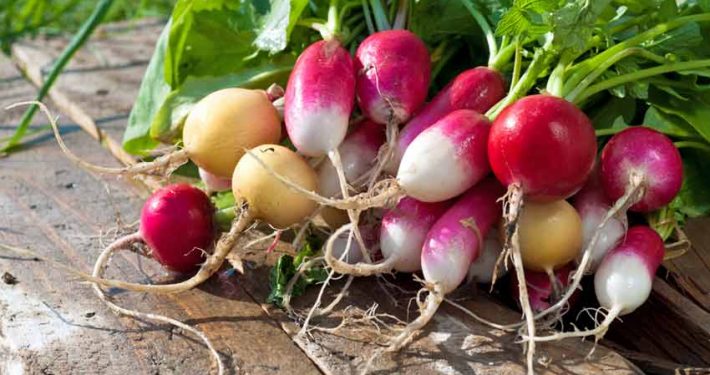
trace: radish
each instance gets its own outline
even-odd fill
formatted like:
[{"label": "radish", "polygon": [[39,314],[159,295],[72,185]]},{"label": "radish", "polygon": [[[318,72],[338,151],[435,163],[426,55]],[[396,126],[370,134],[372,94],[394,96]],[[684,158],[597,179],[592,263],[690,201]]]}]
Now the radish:
[{"label": "radish", "polygon": [[205,185],[206,190],[209,195],[212,192],[219,192],[226,191],[231,189],[231,179],[225,179],[217,176],[201,168],[198,168],[198,172],[201,179]]},{"label": "radish", "polygon": [[547,341],[558,340],[570,337],[582,337],[594,335],[596,340],[602,338],[607,331],[610,325],[617,317],[633,312],[647,300],[651,292],[653,278],[664,257],[664,244],[659,235],[652,229],[646,226],[634,226],[629,229],[623,242],[604,257],[594,277],[594,283],[595,293],[600,304],[608,312],[603,322],[597,327],[591,330],[559,333],[543,337],[535,337],[534,341]]},{"label": "radish", "polygon": [[[392,209],[386,212],[382,220],[380,232],[380,246],[384,261],[376,264],[366,264],[340,261],[337,255],[337,242],[328,241],[325,252],[325,259],[329,266],[338,273],[359,276],[366,276],[390,272],[394,270],[402,272],[414,272],[421,269],[421,253],[425,238],[430,228],[434,223],[450,206],[450,202],[427,203],[421,202],[409,197],[405,197]],[[339,239],[344,231],[352,227],[348,225],[335,232],[330,238]]]},{"label": "radish", "polygon": [[500,204],[496,201],[505,192],[498,182],[493,179],[487,179],[469,190],[456,201],[436,222],[427,234],[421,256],[422,268],[429,294],[421,306],[421,315],[401,331],[390,343],[389,350],[396,350],[407,344],[419,330],[431,320],[445,296],[456,288],[465,279],[470,265],[479,255],[485,236],[500,218],[501,213]]},{"label": "radish", "polygon": [[428,103],[408,121],[401,131],[391,160],[386,167],[386,171],[391,174],[395,174],[405,151],[414,139],[423,131],[451,112],[460,109],[470,109],[480,113],[484,113],[505,96],[505,84],[502,76],[494,70],[486,67],[477,67],[462,72],[436,95],[432,101]]},{"label": "radish", "polygon": [[467,282],[474,282],[485,284],[491,283],[497,278],[505,274],[506,270],[503,268],[499,268],[495,274],[494,273],[496,262],[502,251],[502,245],[498,235],[495,230],[491,230],[487,236],[486,236],[480,256],[471,264],[467,276]]},{"label": "radish", "polygon": [[[574,196],[574,207],[578,212],[582,221],[582,229],[583,233],[582,248],[585,249],[590,245],[592,239],[600,224],[611,209],[609,201],[604,192],[598,174],[594,172],[581,191]],[[602,228],[597,241],[593,248],[589,250],[591,252],[589,262],[586,273],[594,273],[604,256],[620,242],[625,233],[628,226],[628,221],[624,212],[620,212],[611,217]],[[581,262],[581,253],[579,261]]]},{"label": "radish", "polygon": [[327,154],[337,148],[345,138],[355,98],[355,72],[352,58],[337,40],[322,40],[312,44],[303,51],[296,62],[289,78],[284,98],[284,118],[289,137],[299,152],[309,156],[319,156]]},{"label": "radish", "polygon": [[[594,165],[596,150],[596,137],[591,122],[584,113],[571,103],[561,98],[547,95],[531,95],[523,98],[504,108],[495,119],[491,128],[488,144],[488,155],[491,167],[498,180],[508,187],[504,209],[504,254],[512,254],[519,287],[519,298],[526,320],[527,332],[530,337],[535,337],[535,322],[527,292],[520,246],[518,222],[524,195],[526,200],[548,202],[567,198],[579,190],[590,175]],[[534,341],[529,341],[527,352],[528,374],[533,372]],[[561,301],[567,301],[580,281],[576,279],[577,284],[573,283]]]},{"label": "radish", "polygon": [[[534,312],[540,312],[546,310],[560,298],[561,288],[565,288],[569,283],[571,274],[574,270],[573,264],[567,264],[556,270],[552,278],[547,273],[543,272],[526,271],[525,278],[528,289],[528,295],[531,307]],[[517,280],[511,279],[511,283],[513,295],[517,298],[518,289]],[[570,300],[570,304],[574,304],[576,297],[580,294],[576,292]]]},{"label": "radish", "polygon": [[182,137],[184,147],[180,150],[165,154],[150,162],[144,162],[122,168],[111,168],[96,166],[83,160],[72,153],[64,143],[55,122],[51,124],[59,145],[65,155],[80,166],[98,173],[135,175],[144,174],[167,174],[190,159],[199,167],[220,178],[228,179],[245,150],[262,144],[277,143],[281,136],[281,123],[278,113],[264,91],[238,88],[229,88],[216,91],[201,99],[192,109],[185,120]]},{"label": "radish", "polygon": [[361,110],[367,117],[380,124],[401,124],[408,120],[412,115],[423,103],[426,97],[430,80],[431,65],[428,51],[424,43],[414,34],[406,30],[387,30],[372,34],[360,43],[355,55],[355,66],[358,73],[357,80],[357,99]]}]

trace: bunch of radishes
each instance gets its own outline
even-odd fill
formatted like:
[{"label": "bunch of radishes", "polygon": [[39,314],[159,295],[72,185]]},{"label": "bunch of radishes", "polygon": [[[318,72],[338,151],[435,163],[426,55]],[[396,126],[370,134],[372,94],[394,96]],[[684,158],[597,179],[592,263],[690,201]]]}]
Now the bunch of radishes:
[{"label": "bunch of radishes", "polygon": [[[597,298],[609,314],[599,329],[574,335],[601,334],[615,317],[633,311],[648,297],[654,275],[663,257],[663,241],[652,229],[638,224],[629,228],[625,210],[648,212],[668,204],[679,191],[683,172],[679,153],[668,137],[639,125],[615,134],[604,147],[596,167],[597,142],[591,122],[575,104],[550,93],[518,97],[530,91],[516,86],[507,94],[503,75],[490,67],[477,67],[462,72],[425,104],[430,84],[430,56],[426,46],[416,35],[403,29],[377,32],[362,41],[353,57],[335,37],[317,42],[306,48],[297,60],[285,90],[283,117],[292,149],[283,145],[280,116],[265,90],[224,89],[206,96],[192,109],[183,128],[183,149],[150,163],[119,170],[98,169],[103,172],[148,173],[191,159],[198,167],[209,192],[232,189],[238,213],[230,231],[218,241],[213,219],[214,209],[206,192],[186,184],[165,186],[150,197],[142,210],[140,234],[155,259],[171,270],[196,273],[186,281],[168,285],[140,285],[115,280],[91,279],[99,284],[140,291],[177,292],[193,288],[216,272],[235,247],[238,236],[255,221],[265,222],[277,230],[308,225],[319,212],[334,232],[323,250],[326,264],[338,273],[362,276],[393,272],[422,272],[429,295],[421,305],[421,316],[391,339],[391,350],[403,347],[431,318],[443,300],[469,276],[483,282],[495,282],[498,267],[512,257],[526,323],[522,336],[531,344],[561,336],[536,337],[537,320],[562,310],[578,287],[583,274],[593,273]],[[361,215],[384,208],[376,242],[365,241],[359,229]],[[374,263],[371,256],[380,249],[383,260]]]}]

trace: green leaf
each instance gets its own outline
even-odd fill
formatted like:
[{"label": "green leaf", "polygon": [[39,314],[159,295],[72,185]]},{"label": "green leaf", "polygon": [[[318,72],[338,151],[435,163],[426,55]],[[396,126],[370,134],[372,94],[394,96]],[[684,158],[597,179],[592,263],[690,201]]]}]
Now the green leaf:
[{"label": "green leaf", "polygon": [[190,77],[177,89],[166,96],[152,120],[150,124],[150,136],[154,139],[159,139],[167,143],[172,143],[181,133],[182,124],[196,102],[205,96],[220,89],[231,87],[258,88],[265,88],[274,83],[285,84],[293,64],[291,57],[287,55],[279,61],[275,60],[274,64],[263,64],[257,68],[247,69],[237,73],[216,77]]},{"label": "green leaf", "polygon": [[272,0],[270,3],[271,10],[264,16],[263,23],[258,32],[255,42],[256,48],[273,53],[279,52],[285,49],[287,45],[289,37],[297,21],[308,3],[308,0]]},{"label": "green leaf", "polygon": [[145,73],[134,105],[129,116],[127,126],[123,138],[123,148],[130,153],[134,154],[143,155],[157,146],[158,142],[150,137],[150,123],[170,90],[170,86],[164,82],[164,60],[171,23],[169,21],[163,30],[156,44],[155,49]]},{"label": "green leaf", "polygon": [[216,209],[219,210],[235,206],[235,200],[234,195],[231,190],[217,193],[211,197],[212,202]]},{"label": "green leaf", "polygon": [[[282,306],[284,293],[286,292],[288,283],[296,273],[299,266],[309,258],[316,254],[322,246],[322,240],[315,236],[309,236],[303,246],[299,251],[295,258],[285,254],[280,257],[270,272],[270,293],[267,298],[267,302],[278,306]],[[292,293],[292,297],[296,297],[303,294],[308,286],[311,285],[324,282],[328,275],[328,271],[323,268],[315,267],[306,271],[293,286]]]},{"label": "green leaf", "polygon": [[653,128],[669,136],[673,137],[690,138],[699,137],[699,134],[684,120],[678,117],[664,113],[651,106],[646,112],[643,122],[645,126]]},{"label": "green leaf", "polygon": [[710,142],[710,127],[709,123],[710,115],[710,92],[696,93],[693,95],[688,95],[688,100],[682,100],[672,96],[665,94],[659,90],[652,89],[648,101],[654,105],[658,110],[666,114],[677,116],[686,121],[690,126],[708,142]]},{"label": "green leaf", "polygon": [[684,181],[676,203],[678,211],[690,217],[697,217],[710,214],[710,189],[707,188],[710,186],[710,153],[705,152],[698,150],[683,150]]},{"label": "green leaf", "polygon": [[587,111],[589,114],[595,128],[598,129],[603,129],[614,128],[619,125],[620,120],[625,125],[631,122],[636,112],[636,101],[630,98],[620,98],[611,96],[607,102],[600,106]]},{"label": "green leaf", "polygon": [[469,13],[461,0],[424,0],[412,3],[411,17],[409,23],[409,29],[428,44],[432,45],[449,38],[457,36],[480,36],[480,30],[473,21]]}]

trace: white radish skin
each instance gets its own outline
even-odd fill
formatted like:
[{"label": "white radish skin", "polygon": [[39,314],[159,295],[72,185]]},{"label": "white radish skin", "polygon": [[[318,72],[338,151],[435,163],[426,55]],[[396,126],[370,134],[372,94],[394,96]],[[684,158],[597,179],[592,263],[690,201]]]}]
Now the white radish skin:
[{"label": "white radish skin", "polygon": [[360,247],[351,235],[343,232],[336,237],[333,243],[333,256],[336,258],[349,264],[355,264],[361,262],[363,259]]},{"label": "white radish skin", "polygon": [[[488,284],[492,282],[496,263],[502,251],[502,246],[498,234],[492,230],[486,237],[482,251],[478,258],[470,265],[467,277],[467,282],[475,282],[484,284]],[[499,278],[504,275],[507,271],[504,267],[499,267],[496,277]]]}]

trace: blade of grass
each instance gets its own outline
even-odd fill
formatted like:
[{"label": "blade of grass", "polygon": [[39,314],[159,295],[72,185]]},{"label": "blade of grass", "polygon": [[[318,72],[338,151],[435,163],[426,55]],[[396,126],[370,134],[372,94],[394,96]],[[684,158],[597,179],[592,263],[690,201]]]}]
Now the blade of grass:
[{"label": "blade of grass", "polygon": [[[35,99],[37,101],[43,100],[58,77],[77,50],[79,50],[96,28],[107,13],[114,0],[101,0],[90,16],[84,23],[79,30],[74,36],[67,47],[63,50],[50,71],[46,79],[40,88]],[[33,105],[25,111],[19,125],[11,138],[0,150],[0,155],[5,154],[20,145],[35,114],[38,109],[37,105]]]}]

